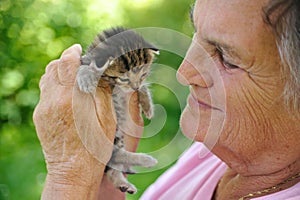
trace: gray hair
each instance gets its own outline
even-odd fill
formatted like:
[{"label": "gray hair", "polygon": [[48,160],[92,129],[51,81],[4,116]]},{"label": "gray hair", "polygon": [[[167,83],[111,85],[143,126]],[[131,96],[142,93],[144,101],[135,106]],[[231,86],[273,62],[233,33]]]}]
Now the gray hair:
[{"label": "gray hair", "polygon": [[268,5],[264,9],[265,17],[265,21],[272,27],[275,34],[278,49],[282,62],[284,66],[283,73],[286,80],[285,88],[283,94],[286,102],[293,110],[300,111],[300,0],[270,0]]}]

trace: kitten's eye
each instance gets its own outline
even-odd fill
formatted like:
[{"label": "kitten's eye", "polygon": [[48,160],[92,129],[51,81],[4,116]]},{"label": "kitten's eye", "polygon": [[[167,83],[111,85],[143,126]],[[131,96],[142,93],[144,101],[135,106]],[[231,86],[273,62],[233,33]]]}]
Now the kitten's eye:
[{"label": "kitten's eye", "polygon": [[116,76],[107,76],[114,79],[119,78]]},{"label": "kitten's eye", "polygon": [[131,81],[127,78],[123,78],[119,77],[119,80],[122,82],[129,82]]},{"label": "kitten's eye", "polygon": [[141,76],[141,78],[146,78],[148,75],[148,73],[143,73]]}]

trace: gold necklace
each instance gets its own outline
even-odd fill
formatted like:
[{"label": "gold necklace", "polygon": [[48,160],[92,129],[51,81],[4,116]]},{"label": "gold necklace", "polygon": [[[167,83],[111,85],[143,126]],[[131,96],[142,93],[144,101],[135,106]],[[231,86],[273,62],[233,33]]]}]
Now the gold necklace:
[{"label": "gold necklace", "polygon": [[300,177],[300,173],[299,173],[295,175],[276,185],[266,189],[259,191],[251,193],[250,193],[238,199],[241,200],[246,200],[250,198],[253,198],[257,196],[261,196],[265,194],[267,194],[271,192],[273,192],[277,190],[280,191],[280,186],[284,185],[284,184],[296,179]]}]

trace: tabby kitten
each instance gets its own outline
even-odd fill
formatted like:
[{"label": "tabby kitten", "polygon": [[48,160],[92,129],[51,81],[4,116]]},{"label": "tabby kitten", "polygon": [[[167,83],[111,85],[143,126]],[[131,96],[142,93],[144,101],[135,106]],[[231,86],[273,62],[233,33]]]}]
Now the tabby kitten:
[{"label": "tabby kitten", "polygon": [[135,193],[137,190],[134,185],[128,182],[123,173],[131,174],[135,172],[129,167],[134,166],[150,167],[157,164],[157,160],[147,154],[141,153],[135,153],[127,151],[124,147],[124,132],[122,131],[126,125],[126,119],[128,116],[128,105],[127,94],[136,91],[138,92],[138,100],[141,108],[146,117],[150,119],[153,115],[153,108],[152,99],[148,88],[144,81],[150,73],[150,68],[155,54],[159,53],[158,49],[147,42],[139,35],[133,31],[121,27],[117,27],[104,31],[96,36],[94,41],[89,47],[86,54],[82,57],[81,64],[77,74],[77,82],[80,90],[84,92],[94,94],[100,79],[108,81],[112,89],[112,98],[117,120],[117,127],[114,142],[113,152],[110,160],[106,167],[105,171],[113,184],[123,192],[127,192],[131,194]]}]

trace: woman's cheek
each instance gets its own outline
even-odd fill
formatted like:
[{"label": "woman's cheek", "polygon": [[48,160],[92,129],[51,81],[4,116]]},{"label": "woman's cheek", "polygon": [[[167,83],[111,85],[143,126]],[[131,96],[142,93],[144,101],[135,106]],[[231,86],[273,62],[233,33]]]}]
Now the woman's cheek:
[{"label": "woman's cheek", "polygon": [[182,131],[184,135],[192,140],[196,140],[195,139],[197,133],[199,120],[199,116],[198,116],[192,112],[191,108],[187,105],[186,106],[184,110],[181,115],[180,122],[180,126]]},{"label": "woman's cheek", "polygon": [[224,116],[225,116],[223,112],[221,112],[218,110],[203,110],[195,108],[193,108],[188,105],[187,105],[184,110],[181,116],[180,123],[181,129],[184,135],[192,140],[206,143],[207,142],[212,143],[216,143],[215,142],[211,140],[216,140],[219,138],[215,138],[216,134],[218,135],[222,132],[223,124],[224,120],[225,120]]}]

